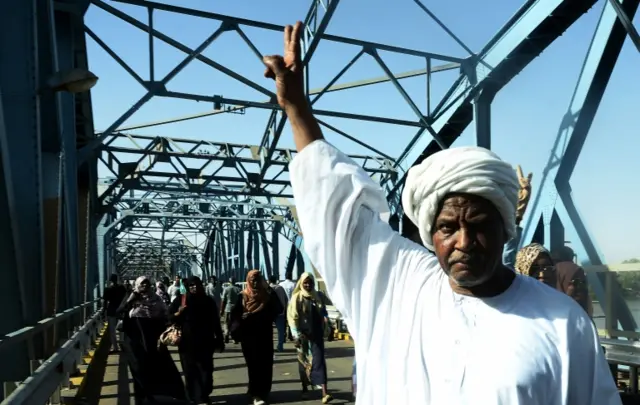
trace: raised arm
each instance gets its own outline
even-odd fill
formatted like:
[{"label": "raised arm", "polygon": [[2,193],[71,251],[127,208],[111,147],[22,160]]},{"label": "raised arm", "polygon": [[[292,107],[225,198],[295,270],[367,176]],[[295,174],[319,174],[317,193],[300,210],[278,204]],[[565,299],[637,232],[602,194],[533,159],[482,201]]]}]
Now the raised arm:
[{"label": "raised arm", "polygon": [[516,213],[516,218],[517,232],[516,236],[507,242],[503,254],[503,264],[511,268],[515,268],[515,261],[522,235],[522,229],[520,225],[530,200],[531,192],[531,187],[532,173],[529,173],[526,177],[523,173],[521,166],[518,165],[516,169],[517,174],[520,187],[518,195],[518,201]]},{"label": "raised arm", "polygon": [[[285,56],[268,56],[263,60],[267,68],[264,76],[274,78],[276,82],[278,102],[290,120],[298,153],[289,168],[296,208],[305,244],[305,251],[322,276],[331,299],[349,323],[351,333],[357,338],[358,329],[365,328],[369,333],[379,306],[390,306],[393,293],[387,293],[396,286],[402,285],[409,273],[420,267],[416,261],[429,257],[427,251],[401,237],[380,217],[390,211],[383,191],[358,164],[324,140],[319,126],[313,115],[304,92],[299,36],[302,24],[298,23],[294,27],[286,26],[285,31]],[[436,264],[432,259],[431,268]]]},{"label": "raised arm", "polygon": [[265,56],[264,61],[266,66],[265,77],[274,79],[276,83],[277,101],[286,114],[291,124],[295,144],[298,152],[300,152],[313,142],[324,138],[318,123],[312,113],[304,91],[304,81],[303,66],[301,57],[300,34],[302,27],[302,22],[297,22],[294,26],[286,25],[284,33],[284,55]]}]

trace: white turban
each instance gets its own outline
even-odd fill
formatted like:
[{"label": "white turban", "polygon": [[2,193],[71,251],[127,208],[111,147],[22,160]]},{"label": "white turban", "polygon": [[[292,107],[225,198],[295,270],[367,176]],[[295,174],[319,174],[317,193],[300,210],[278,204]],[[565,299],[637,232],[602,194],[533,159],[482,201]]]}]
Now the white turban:
[{"label": "white turban", "polygon": [[518,199],[519,183],[515,170],[491,151],[478,147],[462,147],[447,149],[431,155],[420,164],[411,168],[408,173],[402,196],[403,211],[418,228],[422,241],[428,249],[433,250],[431,231],[442,198],[449,193],[464,193],[480,196],[492,202],[500,213],[504,222],[506,232],[509,239],[516,236],[515,214]]}]

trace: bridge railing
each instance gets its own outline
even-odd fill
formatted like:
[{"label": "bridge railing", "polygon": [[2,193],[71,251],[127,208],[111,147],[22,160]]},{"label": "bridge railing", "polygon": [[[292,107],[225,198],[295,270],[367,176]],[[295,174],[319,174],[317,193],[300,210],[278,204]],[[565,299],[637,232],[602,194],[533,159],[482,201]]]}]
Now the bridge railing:
[{"label": "bridge railing", "polygon": [[634,340],[640,340],[640,333],[638,327],[640,323],[640,265],[583,266],[589,279],[597,277],[601,280],[602,291],[598,295],[596,291],[590,291],[593,309],[593,317],[600,335],[607,338],[618,338]]},{"label": "bridge railing", "polygon": [[70,386],[70,376],[77,371],[82,362],[83,357],[88,351],[98,335],[104,323],[103,311],[99,306],[99,300],[93,300],[82,304],[59,313],[49,318],[43,319],[34,325],[17,330],[4,336],[0,340],[0,352],[15,348],[18,344],[28,342],[50,330],[62,325],[73,328],[69,332],[69,338],[61,344],[50,357],[42,361],[32,359],[32,374],[23,381],[3,381],[4,389],[4,394],[0,405],[45,404],[61,404],[61,390]]}]

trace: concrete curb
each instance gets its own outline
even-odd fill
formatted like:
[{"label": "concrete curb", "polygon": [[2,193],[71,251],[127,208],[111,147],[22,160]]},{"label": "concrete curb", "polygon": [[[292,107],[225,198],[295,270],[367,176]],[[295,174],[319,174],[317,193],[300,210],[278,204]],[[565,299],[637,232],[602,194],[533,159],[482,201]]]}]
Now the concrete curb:
[{"label": "concrete curb", "polygon": [[70,389],[62,392],[63,399],[63,403],[68,404],[80,404],[85,403],[81,400],[85,397],[84,393],[93,379],[91,377],[95,360],[106,358],[110,347],[110,338],[107,332],[108,325],[106,321],[96,339],[91,350],[82,358],[82,365],[78,368],[78,372],[74,375],[70,377]]},{"label": "concrete curb", "polygon": [[334,337],[337,340],[342,340],[353,341],[353,340],[350,334],[348,333],[335,332]]}]

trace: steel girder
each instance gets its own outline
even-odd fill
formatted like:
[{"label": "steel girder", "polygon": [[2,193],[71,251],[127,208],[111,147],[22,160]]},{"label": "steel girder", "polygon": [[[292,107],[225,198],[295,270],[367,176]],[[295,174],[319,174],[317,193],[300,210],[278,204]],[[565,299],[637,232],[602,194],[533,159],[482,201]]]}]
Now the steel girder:
[{"label": "steel girder", "polygon": [[[91,2],[97,7],[145,32],[149,32],[150,36],[166,43],[190,56],[162,81],[153,80],[145,81],[134,71],[88,27],[87,33],[145,88],[149,91],[143,98],[98,136],[99,141],[106,140],[120,129],[125,120],[132,116],[141,106],[154,96],[180,98],[188,100],[209,102],[219,107],[211,114],[232,112],[245,108],[267,109],[272,111],[259,144],[264,150],[259,172],[261,178],[265,176],[273,162],[272,158],[277,152],[277,144],[286,120],[280,113],[280,109],[274,102],[274,93],[203,55],[202,51],[223,32],[237,32],[260,59],[261,53],[243,32],[241,27],[246,26],[269,31],[282,31],[283,27],[279,25],[222,15],[204,11],[141,0],[119,0],[120,3],[142,6],[150,9],[220,21],[221,25],[214,35],[199,48],[194,50],[152,28],[152,19],[148,25],[132,18],[125,13],[99,0]],[[386,117],[379,117],[345,113],[340,111],[314,110],[317,117],[330,116],[418,128],[421,134],[425,131],[435,135],[430,125],[432,118],[430,113],[421,113],[397,79],[424,74],[429,76],[433,73],[458,67],[463,62],[462,58],[403,48],[327,34],[324,32],[338,4],[337,0],[325,4],[317,0],[313,0],[306,19],[307,27],[303,44],[305,64],[310,61],[320,40],[352,45],[360,48],[360,52],[345,67],[341,72],[322,89],[314,91],[308,89],[310,95],[314,93],[313,104],[327,92],[336,91],[349,87],[356,87],[388,81],[392,82],[406,101],[416,114],[416,120],[402,120]],[[221,96],[204,96],[166,90],[165,84],[193,60],[198,60],[263,94],[268,98],[265,102],[259,102],[226,98]],[[335,84],[353,64],[365,54],[371,56],[380,66],[387,76],[383,79],[377,78],[342,87]],[[420,72],[408,72],[397,76],[392,74],[380,56],[378,51],[384,51],[414,56],[426,59],[428,68]],[[366,148],[378,153],[367,144],[324,122],[320,118],[320,123],[326,128],[348,138]],[[83,156],[87,156],[100,144],[98,140],[83,149]],[[323,8],[325,13],[318,14]]]},{"label": "steel girder", "polygon": [[[450,147],[475,118],[477,140],[479,145],[490,148],[490,105],[497,92],[501,89],[539,55],[557,38],[595,4],[597,0],[528,0],[484,47],[479,53],[473,55],[462,64],[461,74],[454,85],[435,109],[436,114],[433,126],[440,142],[424,137],[417,137],[407,147],[397,163],[413,166],[420,163],[427,157],[445,147]],[[388,197],[393,209],[400,209],[400,189],[405,180],[403,177],[390,192]]]},{"label": "steel girder", "polygon": [[173,268],[176,263],[184,263],[199,262],[198,257],[202,252],[202,246],[193,246],[186,238],[165,240],[154,238],[148,235],[140,234],[138,235],[129,235],[125,238],[119,238],[115,240],[110,248],[114,249],[116,273],[122,277],[134,273],[139,274],[145,272],[160,272],[168,276],[174,273]]},{"label": "steel girder", "polygon": [[[194,235],[205,235],[194,251],[189,253],[207,276],[213,274],[209,258],[213,254],[220,254],[218,245],[208,245],[209,234],[217,232],[217,236],[227,242],[232,239],[236,250],[240,250],[238,239],[242,239],[242,249],[244,249],[245,234],[248,234],[248,250],[251,254],[247,262],[264,267],[266,272],[270,273],[271,269],[278,264],[278,253],[272,249],[277,248],[280,235],[294,240],[298,232],[292,220],[290,206],[283,204],[269,204],[250,198],[241,200],[233,196],[226,196],[216,199],[206,199],[196,194],[185,193],[139,192],[130,191],[130,196],[120,199],[109,215],[111,219],[103,224],[103,234],[107,236],[103,241],[106,251],[114,243],[127,251],[127,258],[132,256],[131,248],[136,249],[141,245],[133,243],[131,247],[125,247],[134,235],[161,241],[170,241],[177,238],[188,241],[194,241]],[[139,271],[156,266],[155,262],[171,260],[171,249],[163,250],[161,245],[152,261],[148,254],[141,255],[150,261],[139,260],[127,263],[127,272],[136,267]],[[123,263],[116,260],[116,269],[120,275],[123,270]],[[246,258],[242,255],[230,253],[237,260]],[[253,248],[259,243],[260,248]]]},{"label": "steel girder", "polygon": [[[261,53],[243,31],[242,26],[282,32],[283,26],[142,0],[120,0],[119,3],[141,6],[149,10],[149,23],[144,24],[103,1],[93,0],[92,5],[149,34],[150,71],[147,81],[125,63],[90,27],[86,27],[87,34],[147,90],[146,94],[118,119],[103,131],[81,151],[80,162],[99,151],[102,162],[114,177],[100,197],[105,212],[111,211],[121,198],[132,190],[193,193],[206,197],[237,196],[263,197],[266,203],[274,197],[291,197],[286,169],[295,151],[279,148],[278,144],[286,119],[274,101],[274,93],[202,54],[205,49],[220,36],[235,32],[246,42],[257,57],[261,59]],[[465,59],[327,34],[326,29],[338,5],[338,0],[327,2],[312,0],[305,22],[303,42],[304,63],[308,64],[321,40],[351,45],[360,49],[355,57],[331,80],[321,89],[309,89],[308,68],[306,80],[307,89],[312,107],[326,93],[391,81],[415,114],[415,121],[347,113],[340,111],[313,109],[321,125],[371,151],[371,156],[354,156],[385,190],[392,189],[403,175],[402,167],[396,159],[324,121],[325,116],[389,124],[416,128],[415,140],[426,132],[438,138],[431,126],[437,110],[431,111],[431,76],[437,72],[459,68]],[[209,115],[224,113],[242,113],[248,108],[267,109],[271,112],[259,142],[252,146],[136,135],[122,132],[122,124],[153,96],[178,98],[212,103],[215,108]],[[211,242],[217,252],[223,252],[230,258],[212,260],[239,264],[246,259],[246,263],[257,264],[259,247],[265,250],[277,242],[269,242],[265,232],[282,233],[301,250],[302,243],[290,211],[276,214],[277,221],[247,223],[243,220],[220,226],[217,238],[226,239]],[[206,96],[166,90],[167,83],[195,59],[264,95],[266,100],[262,102],[240,100],[218,96]],[[153,25],[153,13],[157,10],[220,21],[220,27],[195,50],[160,32]],[[161,41],[185,53],[187,57],[162,79],[154,78],[152,39]],[[353,64],[365,55],[370,57],[385,71],[385,76],[347,84],[338,82]],[[390,71],[379,51],[415,56],[426,61],[426,69],[396,74]],[[400,79],[427,75],[427,113],[421,112],[400,83]],[[153,220],[162,229],[168,222],[158,224],[158,218],[137,216],[126,219],[147,228]],[[262,264],[269,270],[277,262],[276,251],[271,256],[264,252]],[[237,241],[248,233],[247,247]],[[129,125],[131,129],[155,125]]]},{"label": "steel girder", "polygon": [[[261,172],[268,154],[268,148],[256,146],[198,140],[183,139],[116,133],[109,137],[100,148],[102,152],[101,161],[113,178],[102,182],[106,189],[99,197],[107,212],[130,190],[134,190],[182,193],[186,192],[207,196],[258,196],[267,198],[280,196],[291,197],[290,185],[288,177],[288,164],[296,154],[295,150],[276,148],[269,158],[271,170],[263,174]],[[392,161],[383,156],[350,155],[382,185],[392,184],[399,177]]]},{"label": "steel girder", "polygon": [[[561,123],[536,196],[531,205],[530,214],[524,228],[521,244],[526,244],[533,240],[547,245],[551,250],[565,245],[565,226],[572,226],[579,238],[580,245],[590,265],[603,265],[603,260],[581,217],[571,194],[570,179],[596,113],[626,38],[625,24],[616,16],[620,11],[631,20],[636,13],[640,0],[620,0],[615,7],[611,2],[606,2],[594,35],[572,98],[568,110]],[[620,287],[615,284],[613,301],[618,319],[625,330],[635,330],[637,326],[633,317],[620,293]],[[590,282],[603,308],[606,304],[604,284],[604,274],[590,274]]]},{"label": "steel girder", "polygon": [[[91,203],[78,193],[78,183],[88,195],[91,186],[80,180],[75,158],[77,139],[93,136],[90,113],[88,121],[84,113],[91,108],[87,94],[54,93],[48,86],[48,80],[53,74],[70,69],[87,67],[82,26],[83,10],[78,1],[68,0],[63,8],[58,1],[38,0],[34,1],[0,5],[0,53],[4,58],[0,64],[0,154],[1,178],[0,206],[6,216],[0,222],[0,238],[3,249],[2,277],[11,286],[2,297],[7,313],[0,329],[2,335],[34,324],[80,303],[94,294],[94,272],[90,265],[93,261],[91,217],[85,210]],[[29,340],[28,344],[15,346],[1,354],[0,363],[13,365],[0,371],[0,381],[20,381],[28,375],[31,360],[42,359],[51,354],[61,338],[67,338],[67,332],[59,329],[57,333],[48,331]]]}]

